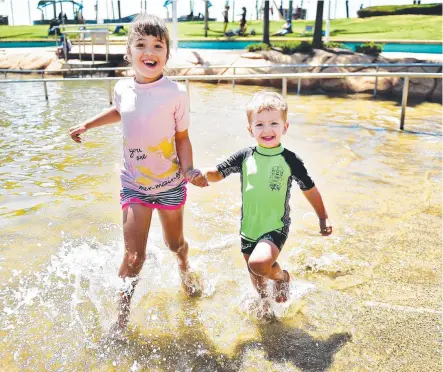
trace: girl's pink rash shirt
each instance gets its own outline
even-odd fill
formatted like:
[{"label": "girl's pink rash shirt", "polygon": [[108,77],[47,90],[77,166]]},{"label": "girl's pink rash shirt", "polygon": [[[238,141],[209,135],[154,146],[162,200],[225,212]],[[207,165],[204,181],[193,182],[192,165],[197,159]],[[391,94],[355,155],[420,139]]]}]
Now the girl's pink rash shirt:
[{"label": "girl's pink rash shirt", "polygon": [[127,188],[148,194],[154,194],[174,188],[183,182],[183,177],[178,161],[175,145],[175,133],[189,129],[189,100],[185,87],[162,77],[159,81],[147,84],[139,84],[134,79],[118,81],[114,89],[116,110],[120,113],[123,131],[124,161],[124,166],[121,172],[122,187]]}]

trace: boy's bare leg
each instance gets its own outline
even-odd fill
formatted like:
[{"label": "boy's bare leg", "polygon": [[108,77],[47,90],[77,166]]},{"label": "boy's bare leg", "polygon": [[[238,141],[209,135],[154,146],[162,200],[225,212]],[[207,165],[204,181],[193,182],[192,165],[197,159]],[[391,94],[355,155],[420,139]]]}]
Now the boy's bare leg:
[{"label": "boy's bare leg", "polygon": [[274,292],[277,302],[285,302],[289,295],[289,284],[290,278],[288,272],[281,269],[280,265],[276,261],[280,253],[280,251],[274,243],[264,239],[259,242],[250,256],[248,262],[248,266],[253,273],[258,276],[275,281]]},{"label": "boy's bare leg", "polygon": [[123,226],[125,250],[122,264],[120,265],[119,275],[125,282],[125,287],[120,293],[118,322],[116,323],[120,329],[124,329],[127,325],[130,307],[130,301],[137,281],[137,277],[141,270],[146,256],[146,247],[152,216],[152,209],[139,204],[130,204],[123,212]]},{"label": "boy's bare leg", "polygon": [[254,287],[260,296],[262,298],[268,297],[267,296],[267,282],[266,278],[257,275],[253,272],[251,270],[249,267],[248,263],[250,255],[246,254],[243,254],[243,255],[248,267],[248,271],[251,279],[251,281]]},{"label": "boy's bare leg", "polygon": [[186,294],[194,296],[199,295],[201,291],[200,283],[197,283],[197,278],[192,276],[189,272],[188,252],[189,250],[188,244],[184,237],[183,230],[183,225],[184,207],[182,206],[181,208],[174,210],[159,209],[158,212],[163,229],[164,241],[167,246],[176,256],[178,262],[182,284]]}]

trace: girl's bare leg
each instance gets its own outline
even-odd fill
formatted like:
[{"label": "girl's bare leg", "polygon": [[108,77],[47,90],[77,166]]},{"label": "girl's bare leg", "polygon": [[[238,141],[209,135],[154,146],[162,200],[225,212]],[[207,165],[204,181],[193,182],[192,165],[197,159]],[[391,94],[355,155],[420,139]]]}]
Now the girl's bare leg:
[{"label": "girl's bare leg", "polygon": [[137,281],[137,277],[141,270],[146,257],[146,247],[152,216],[152,209],[139,204],[130,204],[123,212],[123,222],[124,242],[125,248],[123,260],[119,272],[119,276],[124,280],[125,284],[120,293],[118,323],[118,328],[123,329],[127,326],[130,306],[130,301]]},{"label": "girl's bare leg", "polygon": [[188,254],[189,248],[183,233],[183,225],[184,207],[182,206],[181,208],[173,210],[160,209],[158,210],[161,223],[162,223],[164,239],[166,245],[176,256],[178,262],[182,284],[188,295],[198,295],[199,290],[197,287],[200,285],[192,282],[196,281],[190,277],[189,271]]}]

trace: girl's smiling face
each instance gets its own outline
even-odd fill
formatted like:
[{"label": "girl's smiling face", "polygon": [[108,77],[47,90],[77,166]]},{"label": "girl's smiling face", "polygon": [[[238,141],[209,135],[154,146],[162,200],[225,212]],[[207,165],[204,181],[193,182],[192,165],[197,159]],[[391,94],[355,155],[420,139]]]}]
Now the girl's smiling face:
[{"label": "girl's smiling face", "polygon": [[281,136],[285,134],[290,124],[284,120],[280,111],[276,110],[265,110],[258,113],[252,113],[250,120],[250,125],[247,127],[250,133],[255,139],[260,146],[267,147],[269,148],[279,146],[281,140]]},{"label": "girl's smiling face", "polygon": [[162,76],[164,68],[168,58],[168,49],[165,41],[153,35],[145,35],[143,36],[137,36],[131,44],[128,51],[135,73],[135,78],[137,83],[150,83],[156,81]]}]

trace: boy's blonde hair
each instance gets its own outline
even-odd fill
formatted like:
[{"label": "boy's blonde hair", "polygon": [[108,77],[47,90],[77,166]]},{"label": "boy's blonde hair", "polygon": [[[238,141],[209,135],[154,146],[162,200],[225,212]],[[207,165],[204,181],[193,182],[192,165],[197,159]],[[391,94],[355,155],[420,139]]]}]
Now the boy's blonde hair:
[{"label": "boy's blonde hair", "polygon": [[271,111],[275,110],[280,112],[283,120],[286,122],[287,120],[288,106],[286,102],[283,97],[279,94],[275,92],[262,91],[255,94],[254,95],[247,105],[246,111],[249,124],[251,123],[251,117],[253,113],[259,113],[263,111]]}]

